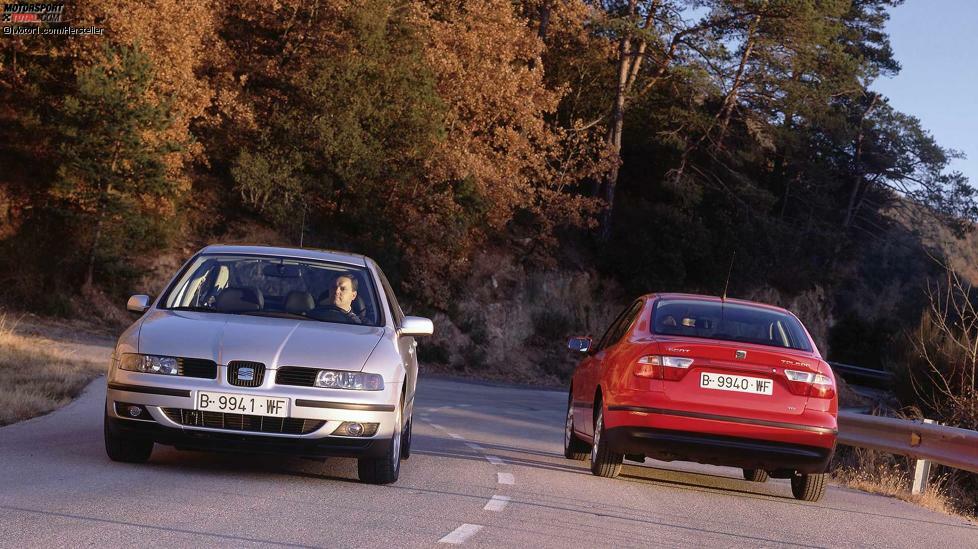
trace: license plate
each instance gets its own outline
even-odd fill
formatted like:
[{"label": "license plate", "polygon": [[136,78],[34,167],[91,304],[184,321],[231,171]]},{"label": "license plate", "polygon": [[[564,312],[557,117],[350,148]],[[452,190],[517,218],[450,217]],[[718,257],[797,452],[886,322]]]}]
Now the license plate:
[{"label": "license plate", "polygon": [[286,398],[278,398],[263,396],[232,394],[198,391],[195,410],[220,412],[279,417],[289,417],[289,410],[290,400]]},{"label": "license plate", "polygon": [[757,394],[772,395],[773,389],[773,382],[769,379],[723,374],[701,372],[700,377],[700,387],[708,389],[722,390]]}]

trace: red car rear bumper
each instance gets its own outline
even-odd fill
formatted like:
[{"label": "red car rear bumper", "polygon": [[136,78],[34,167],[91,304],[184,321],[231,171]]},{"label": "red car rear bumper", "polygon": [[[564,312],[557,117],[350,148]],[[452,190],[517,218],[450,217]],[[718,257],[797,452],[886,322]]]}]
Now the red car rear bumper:
[{"label": "red car rear bumper", "polygon": [[644,454],[649,457],[665,460],[681,460],[751,469],[780,470],[794,470],[805,473],[824,472],[834,452],[837,433],[835,417],[827,413],[818,413],[805,418],[806,424],[779,422],[696,412],[621,405],[608,407],[605,418],[606,436],[613,450],[623,453]]}]

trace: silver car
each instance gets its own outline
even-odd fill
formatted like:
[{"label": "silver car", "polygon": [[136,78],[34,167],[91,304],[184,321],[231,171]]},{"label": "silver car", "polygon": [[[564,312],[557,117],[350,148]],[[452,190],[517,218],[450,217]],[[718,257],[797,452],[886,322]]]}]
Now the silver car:
[{"label": "silver car", "polygon": [[358,475],[363,482],[382,484],[397,481],[401,460],[410,456],[412,416],[418,368],[415,337],[433,334],[431,320],[404,315],[384,274],[373,260],[361,255],[315,250],[244,246],[209,246],[192,256],[155,301],[143,294],[130,297],[127,309],[144,314],[118,338],[107,380],[104,432],[107,455],[114,461],[143,462],[149,459],[155,442],[183,449],[288,454],[305,457],[345,456],[358,458]]}]

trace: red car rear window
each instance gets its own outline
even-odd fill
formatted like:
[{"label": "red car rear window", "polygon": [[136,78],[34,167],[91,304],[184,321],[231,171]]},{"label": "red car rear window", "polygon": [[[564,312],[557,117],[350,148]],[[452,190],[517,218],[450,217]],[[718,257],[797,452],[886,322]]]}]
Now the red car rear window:
[{"label": "red car rear window", "polygon": [[758,344],[807,351],[812,351],[807,334],[799,321],[791,315],[773,310],[730,303],[696,300],[667,299],[656,302],[653,314],[652,332],[656,334],[681,336]]}]

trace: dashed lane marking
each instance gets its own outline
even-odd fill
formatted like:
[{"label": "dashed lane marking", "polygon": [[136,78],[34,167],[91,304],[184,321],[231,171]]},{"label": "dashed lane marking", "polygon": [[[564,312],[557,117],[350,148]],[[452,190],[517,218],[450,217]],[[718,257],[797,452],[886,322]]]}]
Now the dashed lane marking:
[{"label": "dashed lane marking", "polygon": [[462,544],[482,529],[483,525],[467,524],[463,524],[439,540],[439,543],[454,544]]},{"label": "dashed lane marking", "polygon": [[486,458],[491,464],[496,465],[501,465],[504,463],[502,459],[496,456],[491,455],[487,455]]},{"label": "dashed lane marking", "polygon": [[467,446],[476,451],[483,451],[485,448],[477,444],[473,443],[466,443]]},{"label": "dashed lane marking", "polygon": [[463,439],[465,438],[460,435],[453,433],[447,433],[449,436],[455,439],[460,440],[465,440]]},{"label": "dashed lane marking", "polygon": [[497,474],[497,482],[500,484],[509,485],[513,485],[515,482],[513,474],[509,473],[499,472]]},{"label": "dashed lane marking", "polygon": [[491,499],[487,503],[484,507],[484,510],[488,511],[499,512],[503,510],[506,507],[510,500],[510,497],[506,496],[497,495],[493,495]]}]

